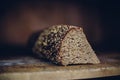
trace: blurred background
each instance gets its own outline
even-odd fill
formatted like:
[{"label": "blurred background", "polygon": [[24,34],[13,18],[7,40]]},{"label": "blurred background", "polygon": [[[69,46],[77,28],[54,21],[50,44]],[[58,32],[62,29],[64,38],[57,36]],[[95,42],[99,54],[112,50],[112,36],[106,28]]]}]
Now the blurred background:
[{"label": "blurred background", "polygon": [[93,48],[96,52],[96,53],[103,52],[120,52],[120,46],[119,48],[120,42],[120,4],[119,0],[70,0],[21,0],[1,0],[0,3],[0,56],[6,55],[19,54],[28,54],[32,53],[28,45],[28,42],[32,34],[45,28],[53,25],[60,24],[65,24],[78,26],[83,28],[88,40]]}]

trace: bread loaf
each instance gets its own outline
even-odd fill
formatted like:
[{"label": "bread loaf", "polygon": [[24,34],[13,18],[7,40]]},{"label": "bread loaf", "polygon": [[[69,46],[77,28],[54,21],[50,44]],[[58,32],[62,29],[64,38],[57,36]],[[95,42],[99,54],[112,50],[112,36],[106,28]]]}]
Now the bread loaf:
[{"label": "bread loaf", "polygon": [[33,48],[33,52],[39,56],[40,58],[44,58],[49,60],[54,63],[62,65],[77,64],[87,64],[85,63],[95,64],[100,63],[100,62],[90,45],[87,40],[82,28],[74,26],[68,25],[55,25],[51,27],[50,27],[47,29],[43,30],[43,32],[39,35],[38,39],[35,43],[34,47]]}]

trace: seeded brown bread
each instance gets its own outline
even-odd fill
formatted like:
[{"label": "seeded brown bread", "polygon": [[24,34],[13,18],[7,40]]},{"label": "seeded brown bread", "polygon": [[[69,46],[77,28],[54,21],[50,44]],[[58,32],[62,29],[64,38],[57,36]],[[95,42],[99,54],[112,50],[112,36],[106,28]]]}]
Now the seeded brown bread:
[{"label": "seeded brown bread", "polygon": [[100,62],[90,45],[87,40],[82,28],[74,26],[68,25],[55,25],[51,27],[47,28],[49,29],[42,30],[44,31],[40,34],[38,39],[35,44],[33,48],[33,52],[37,54],[39,57],[47,59],[53,62],[54,63],[62,65],[75,64],[87,64],[85,63],[95,64],[100,63]]}]

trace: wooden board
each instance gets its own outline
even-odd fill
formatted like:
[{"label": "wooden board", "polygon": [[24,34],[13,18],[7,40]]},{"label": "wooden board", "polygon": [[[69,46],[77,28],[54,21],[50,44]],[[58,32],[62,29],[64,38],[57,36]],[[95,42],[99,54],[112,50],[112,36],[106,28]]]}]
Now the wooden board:
[{"label": "wooden board", "polygon": [[60,66],[53,64],[48,61],[43,60],[33,57],[29,56],[13,57],[6,59],[1,59],[0,62],[0,80],[58,80],[75,79],[84,79],[93,78],[109,76],[113,76],[120,75],[120,54],[115,54],[117,53],[112,54],[108,54],[108,53],[106,54],[100,54],[98,55],[101,61],[101,63],[96,65],[87,64],[85,65],[74,65],[64,66]]}]

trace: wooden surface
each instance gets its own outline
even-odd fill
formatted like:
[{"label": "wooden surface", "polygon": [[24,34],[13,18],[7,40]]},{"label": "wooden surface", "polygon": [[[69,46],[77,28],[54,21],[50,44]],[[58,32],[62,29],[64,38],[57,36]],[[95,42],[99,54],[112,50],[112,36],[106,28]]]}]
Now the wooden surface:
[{"label": "wooden surface", "polygon": [[108,54],[100,54],[98,55],[101,62],[100,64],[93,65],[89,64],[83,65],[78,65],[60,66],[56,65],[49,62],[50,61],[41,60],[37,58],[29,56],[22,56],[12,57],[4,59],[0,59],[0,80],[58,80],[75,79],[84,79],[93,78],[109,76],[113,76],[120,75],[120,54],[115,54],[117,53],[112,54],[106,53]]}]

